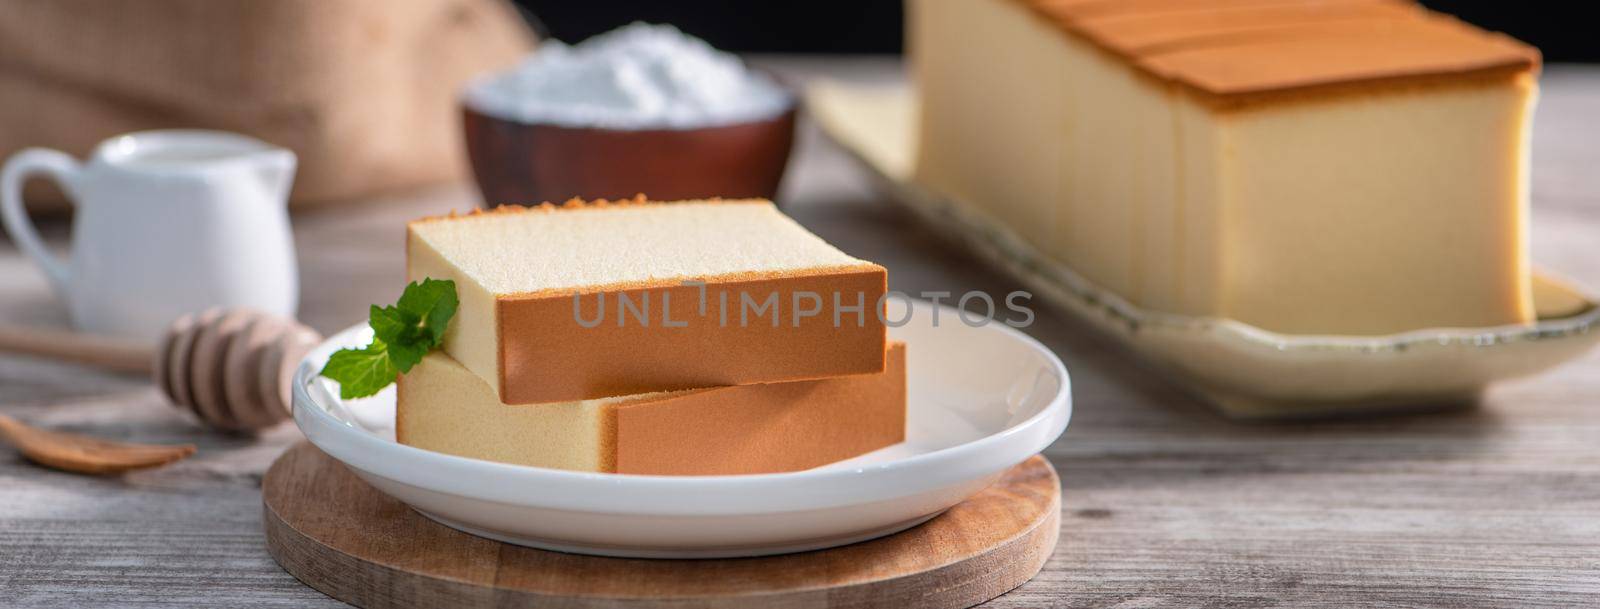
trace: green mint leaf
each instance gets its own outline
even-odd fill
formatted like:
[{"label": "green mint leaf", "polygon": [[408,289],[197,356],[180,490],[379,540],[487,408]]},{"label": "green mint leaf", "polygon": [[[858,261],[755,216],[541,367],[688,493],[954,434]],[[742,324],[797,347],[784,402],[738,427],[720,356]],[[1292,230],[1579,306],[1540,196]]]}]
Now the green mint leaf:
[{"label": "green mint leaf", "polygon": [[422,282],[425,290],[431,282],[441,285],[432,289],[441,293],[424,318],[424,326],[430,334],[432,347],[437,347],[442,345],[449,322],[455,314],[459,306],[459,299],[454,282],[450,280],[438,281],[426,279]]},{"label": "green mint leaf", "polygon": [[410,329],[402,334],[402,339],[398,342],[390,343],[388,347],[388,356],[393,365],[401,372],[407,372],[420,361],[433,346],[424,338],[418,335],[418,331]]},{"label": "green mint leaf", "polygon": [[407,326],[416,322],[410,322],[400,315],[395,307],[381,307],[372,305],[369,312],[369,325],[373,329],[375,337],[387,344],[392,345],[403,342],[402,335],[405,331]]},{"label": "green mint leaf", "polygon": [[332,355],[321,374],[341,383],[341,398],[347,399],[372,395],[394,381],[398,375],[409,371],[432,349],[441,345],[449,322],[460,305],[453,281],[426,279],[408,284],[396,305],[381,307],[373,304],[369,311],[369,323],[374,333],[373,342],[363,349],[344,349]]},{"label": "green mint leaf", "polygon": [[426,338],[429,348],[435,347],[441,344],[449,321],[457,310],[459,303],[455,283],[451,280],[438,280],[426,278],[419,282],[415,282],[409,285],[395,306],[406,320],[417,324],[420,335]]},{"label": "green mint leaf", "polygon": [[385,343],[376,339],[363,349],[342,349],[334,353],[329,359],[320,374],[340,383],[340,398],[349,399],[371,396],[394,381],[399,373],[390,361]]},{"label": "green mint leaf", "polygon": [[403,373],[409,371],[430,350],[442,344],[445,331],[459,304],[453,281],[425,279],[408,285],[396,305],[382,308],[374,307],[371,312],[371,323],[377,336],[389,345],[389,357],[394,366]]}]

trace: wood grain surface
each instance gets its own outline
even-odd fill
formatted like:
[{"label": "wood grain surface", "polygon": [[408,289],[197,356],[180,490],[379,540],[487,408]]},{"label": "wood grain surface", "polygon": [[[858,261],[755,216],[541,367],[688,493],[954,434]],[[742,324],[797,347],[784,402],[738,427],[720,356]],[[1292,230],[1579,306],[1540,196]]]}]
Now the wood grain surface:
[{"label": "wood grain surface", "polygon": [[[1477,409],[1428,415],[1277,425],[1231,424],[1060,311],[1040,309],[1029,333],[1060,354],[1073,374],[1076,416],[1065,436],[1045,452],[1062,479],[1061,538],[1041,574],[986,607],[1419,607],[1591,607],[1600,596],[1600,352],[1543,375],[1498,385]],[[109,480],[48,472],[0,449],[0,607],[225,606],[247,608],[344,606],[290,577],[269,558],[262,533],[260,479],[269,463],[302,436],[290,425],[256,439],[206,433],[161,401],[143,378],[105,374],[36,359],[0,355],[0,411],[33,424],[134,441],[199,444],[200,453],[169,468]],[[806,127],[779,201],[803,224],[851,254],[886,265],[892,290],[907,291],[1015,290],[1016,285],[923,228],[878,194],[850,162]],[[1538,265],[1600,290],[1600,69],[1552,66],[1544,73],[1534,139],[1532,254]],[[368,304],[395,299],[403,282],[403,223],[411,217],[473,206],[476,196],[468,186],[450,186],[298,214],[293,219],[301,264],[303,320],[324,333],[362,320]],[[40,274],[0,237],[0,320],[60,327],[66,317]],[[900,78],[893,60],[775,59],[763,62],[793,81],[825,76],[869,82]],[[67,225],[57,220],[41,227],[53,246],[65,248]]]},{"label": "wood grain surface", "polygon": [[431,521],[360,480],[344,466],[307,443],[292,448],[271,467],[263,480],[264,524],[269,552],[292,574],[318,590],[366,609],[533,606],[590,607],[824,607],[847,608],[890,607],[966,608],[1008,591],[1035,575],[1053,550],[1059,531],[1060,482],[1046,459],[1036,456],[1008,471],[994,486],[928,522],[901,533],[839,548],[774,557],[714,560],[647,560],[581,556],[514,546],[464,534]]}]

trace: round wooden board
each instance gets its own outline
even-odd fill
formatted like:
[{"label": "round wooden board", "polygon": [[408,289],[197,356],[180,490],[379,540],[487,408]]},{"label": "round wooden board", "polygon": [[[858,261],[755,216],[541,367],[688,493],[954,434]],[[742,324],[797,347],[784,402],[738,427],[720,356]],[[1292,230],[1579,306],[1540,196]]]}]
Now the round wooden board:
[{"label": "round wooden board", "polygon": [[269,552],[286,571],[328,596],[365,608],[562,606],[567,607],[968,607],[993,598],[1033,578],[1053,552],[1059,533],[1060,482],[1048,461],[1037,455],[1007,472],[997,484],[926,523],[895,535],[834,549],[760,558],[700,560],[656,560],[595,557],[537,550],[468,535],[433,522],[363,482],[342,465],[305,442],[290,449],[274,463],[263,480],[264,522]]}]

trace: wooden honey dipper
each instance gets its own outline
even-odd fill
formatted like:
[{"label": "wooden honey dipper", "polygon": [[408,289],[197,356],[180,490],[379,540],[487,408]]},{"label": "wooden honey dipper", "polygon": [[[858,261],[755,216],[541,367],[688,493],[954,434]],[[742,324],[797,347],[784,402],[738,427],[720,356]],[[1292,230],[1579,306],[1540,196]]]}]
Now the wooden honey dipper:
[{"label": "wooden honey dipper", "polygon": [[301,357],[322,339],[318,333],[298,322],[253,310],[216,308],[179,317],[169,327],[155,350],[118,340],[60,331],[0,327],[0,350],[67,360],[113,370],[150,373],[155,384],[172,404],[193,412],[200,421],[213,428],[233,432],[251,432],[272,426],[290,417],[290,378]]},{"label": "wooden honey dipper", "polygon": [[213,309],[180,317],[171,324],[153,359],[152,374],[155,383],[174,405],[187,408],[212,427],[228,431],[253,431],[266,428],[290,418],[291,377],[301,358],[323,338],[320,334],[296,321],[246,309]]}]

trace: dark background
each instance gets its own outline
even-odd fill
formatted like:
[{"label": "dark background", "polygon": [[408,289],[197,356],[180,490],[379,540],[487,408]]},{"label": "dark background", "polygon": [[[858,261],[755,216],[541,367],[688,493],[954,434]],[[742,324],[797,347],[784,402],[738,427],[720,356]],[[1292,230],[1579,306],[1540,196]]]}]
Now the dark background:
[{"label": "dark background", "polygon": [[[823,53],[899,53],[901,46],[901,4],[898,0],[732,1],[696,0],[605,0],[576,2],[572,0],[516,0],[539,19],[547,31],[560,40],[574,42],[636,20],[670,23],[723,49],[744,52]],[[1506,1],[1424,0],[1425,7],[1452,14],[1488,29],[1502,31],[1541,48],[1547,61],[1600,62],[1600,22],[1586,13],[1600,8],[1588,0],[1523,2]]]}]

